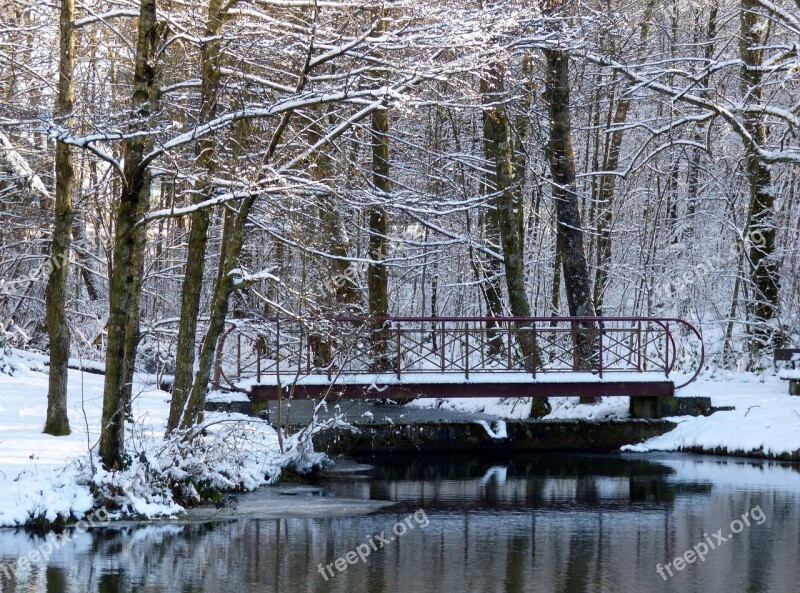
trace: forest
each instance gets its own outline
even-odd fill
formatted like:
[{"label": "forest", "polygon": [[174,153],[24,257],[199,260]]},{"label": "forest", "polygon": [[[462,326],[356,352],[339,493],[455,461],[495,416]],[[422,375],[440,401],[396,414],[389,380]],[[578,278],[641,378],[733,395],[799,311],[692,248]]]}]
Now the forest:
[{"label": "forest", "polygon": [[11,0],[0,7],[0,313],[3,344],[50,354],[47,433],[69,434],[66,396],[69,359],[105,362],[100,457],[112,468],[123,456],[125,413],[135,369],[174,375],[168,431],[196,425],[213,372],[216,344],[228,325],[275,317],[302,318],[414,316],[658,316],[683,318],[701,327],[711,367],[754,370],[770,365],[772,349],[800,341],[800,0],[564,0],[476,2],[321,0]]}]

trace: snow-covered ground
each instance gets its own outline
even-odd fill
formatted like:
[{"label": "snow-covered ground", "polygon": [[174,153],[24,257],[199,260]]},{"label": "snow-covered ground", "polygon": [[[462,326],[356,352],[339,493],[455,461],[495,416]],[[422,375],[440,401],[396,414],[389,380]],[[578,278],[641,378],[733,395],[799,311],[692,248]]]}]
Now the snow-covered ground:
[{"label": "snow-covered ground", "polygon": [[800,398],[788,395],[788,382],[770,373],[765,376],[749,374],[720,373],[717,377],[701,379],[681,390],[680,395],[710,396],[714,406],[735,406],[735,410],[717,412],[708,417],[690,417],[672,418],[680,424],[673,431],[640,444],[624,448],[633,451],[670,451],[699,448],[709,452],[750,453],[760,452],[771,457],[800,452]]},{"label": "snow-covered ground", "polygon": [[220,489],[239,487],[251,490],[274,479],[286,465],[320,462],[321,458],[298,444],[297,438],[288,442],[290,452],[280,454],[276,432],[264,421],[236,414],[207,413],[204,422],[208,427],[205,447],[176,461],[178,444],[165,443],[163,437],[169,405],[169,394],[157,389],[148,376],[136,377],[132,410],[135,423],[127,426],[127,446],[132,458],[131,467],[125,472],[109,474],[100,469],[95,459],[90,460],[89,450],[97,445],[102,408],[103,376],[73,370],[69,371],[68,408],[72,434],[63,438],[42,434],[47,405],[47,373],[40,355],[30,356],[17,351],[4,362],[14,365],[13,377],[0,372],[0,526],[16,526],[40,517],[52,522],[59,517],[80,519],[96,505],[89,483],[108,488],[112,485],[122,492],[121,505],[130,514],[147,517],[170,516],[183,511],[165,488],[155,489],[147,481],[160,472],[174,480],[189,476],[207,478]]}]

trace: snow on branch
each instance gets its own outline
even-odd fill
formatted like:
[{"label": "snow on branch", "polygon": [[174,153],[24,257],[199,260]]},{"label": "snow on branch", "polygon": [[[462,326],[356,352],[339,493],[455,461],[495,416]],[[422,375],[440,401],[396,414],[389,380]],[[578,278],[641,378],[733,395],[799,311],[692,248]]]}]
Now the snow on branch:
[{"label": "snow on branch", "polygon": [[271,273],[278,266],[272,266],[256,273],[250,274],[239,268],[231,270],[230,275],[233,279],[233,286],[238,288],[265,280],[280,282],[279,278]]},{"label": "snow on branch", "polygon": [[[655,77],[648,77],[636,71],[633,67],[619,62],[607,56],[597,54],[589,51],[583,53],[592,62],[610,69],[623,75],[640,88],[648,88],[666,96],[671,100],[685,103],[705,110],[724,120],[765,163],[800,163],[800,147],[790,147],[786,149],[775,151],[767,150],[760,146],[747,130],[743,122],[736,117],[736,113],[752,112],[750,107],[746,108],[741,105],[728,108],[702,96],[692,93],[685,89],[656,81]],[[789,112],[780,110],[776,108],[770,108],[757,111],[779,117],[788,121],[796,120],[796,116]]]},{"label": "snow on branch", "polygon": [[116,9],[118,10],[112,10],[105,13],[97,14],[92,14],[74,21],[74,27],[78,28],[97,22],[104,22],[110,19],[119,18],[138,18],[139,12],[136,10]]},{"label": "snow on branch", "polygon": [[199,139],[218,130],[223,129],[240,120],[249,119],[265,118],[317,105],[341,102],[361,103],[378,95],[388,94],[388,89],[383,88],[360,91],[347,90],[327,93],[312,92],[304,93],[296,97],[288,98],[265,108],[249,108],[227,113],[181,134],[163,143],[142,159],[143,165],[147,165],[153,160],[170,151],[181,146]]},{"label": "snow on branch", "polygon": [[0,132],[0,174],[5,182],[9,181],[23,193],[26,197],[38,205],[42,198],[49,198],[50,194],[44,184],[27,161],[4,133]]},{"label": "snow on branch", "polygon": [[266,192],[263,190],[255,190],[251,191],[229,192],[217,195],[197,203],[184,207],[160,209],[146,214],[136,223],[140,225],[151,221],[164,218],[185,216],[201,210],[251,197],[258,196]]},{"label": "snow on branch", "polygon": [[800,17],[794,15],[768,0],[756,0],[761,6],[770,12],[779,16],[783,20],[785,25],[794,33],[800,35]]}]

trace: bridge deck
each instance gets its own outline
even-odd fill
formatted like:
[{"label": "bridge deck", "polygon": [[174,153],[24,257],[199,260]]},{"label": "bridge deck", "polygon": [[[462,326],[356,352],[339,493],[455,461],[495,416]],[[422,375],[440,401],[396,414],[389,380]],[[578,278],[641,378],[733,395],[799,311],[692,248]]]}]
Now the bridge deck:
[{"label": "bridge deck", "polygon": [[595,373],[568,373],[540,375],[535,379],[528,373],[475,373],[468,378],[451,374],[417,373],[405,373],[399,380],[395,374],[374,374],[342,375],[329,379],[323,375],[309,375],[297,377],[285,374],[279,384],[277,375],[263,376],[260,382],[246,382],[238,386],[247,391],[254,401],[267,401],[290,397],[297,399],[318,399],[324,396],[351,399],[404,399],[422,397],[437,398],[606,396],[667,397],[674,396],[675,384],[658,373],[627,374],[601,378]]}]

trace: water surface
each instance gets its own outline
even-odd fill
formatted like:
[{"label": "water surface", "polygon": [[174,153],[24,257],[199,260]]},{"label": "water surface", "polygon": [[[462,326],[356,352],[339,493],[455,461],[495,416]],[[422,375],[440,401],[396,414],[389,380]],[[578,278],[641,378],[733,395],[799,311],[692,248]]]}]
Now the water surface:
[{"label": "water surface", "polygon": [[[702,592],[798,593],[800,587],[800,472],[796,465],[680,455],[657,456],[537,454],[505,458],[435,457],[371,460],[377,467],[372,472],[327,480],[315,487],[287,486],[240,497],[241,513],[206,511],[183,523],[114,526],[75,536],[46,561],[11,575],[0,572],[0,591],[83,592],[346,592],[473,593],[504,592]],[[42,545],[43,539],[20,531],[0,530],[0,562],[11,562]],[[682,570],[674,568],[678,556],[685,558]],[[701,559],[684,553],[694,549],[705,556]],[[387,501],[395,504],[383,505],[362,501]]]}]

